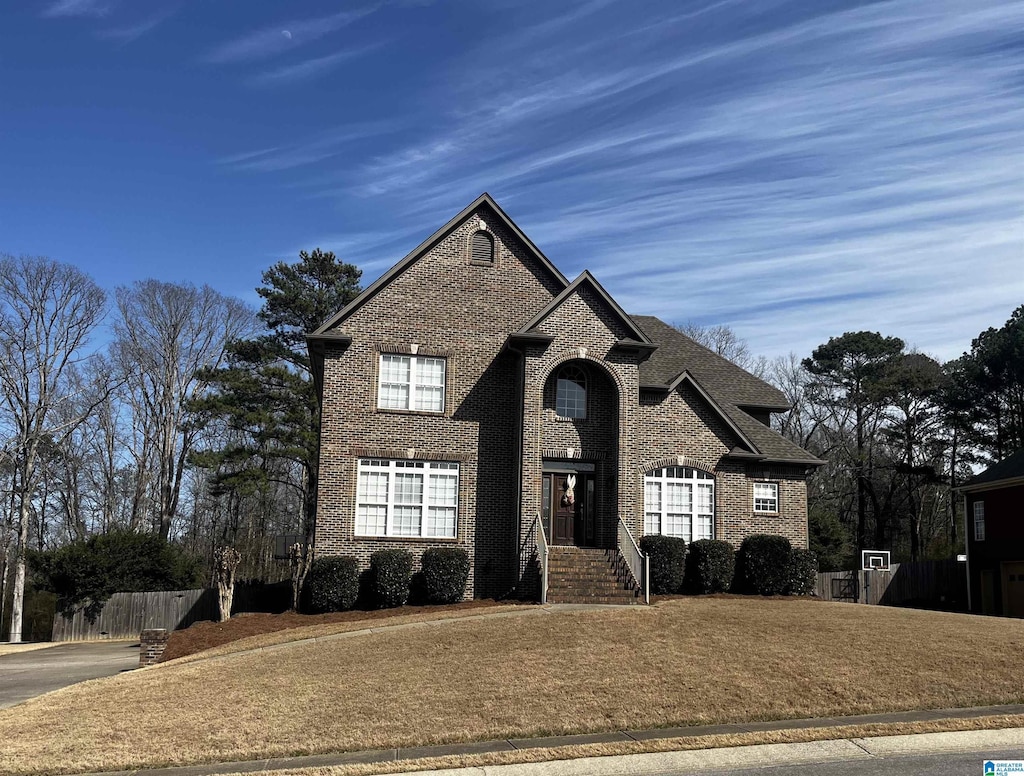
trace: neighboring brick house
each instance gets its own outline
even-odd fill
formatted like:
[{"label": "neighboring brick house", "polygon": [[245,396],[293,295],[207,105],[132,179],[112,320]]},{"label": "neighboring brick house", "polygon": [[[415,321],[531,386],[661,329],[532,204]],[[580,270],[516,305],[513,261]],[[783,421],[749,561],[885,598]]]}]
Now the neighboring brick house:
[{"label": "neighboring brick house", "polygon": [[971,612],[1019,617],[1024,617],[1024,450],[1021,450],[970,479],[958,489],[964,496],[965,510],[965,532],[968,563],[968,594]]},{"label": "neighboring brick house", "polygon": [[322,399],[320,474],[315,542],[316,555],[355,555],[364,565],[375,549],[405,547],[418,556],[428,546],[462,546],[473,560],[468,595],[491,597],[529,588],[538,576],[521,562],[534,550],[537,524],[543,524],[547,545],[605,549],[613,566],[622,535],[619,519],[637,541],[645,532],[724,539],[736,545],[750,533],[782,533],[798,547],[807,547],[806,476],[819,461],[769,428],[770,413],[790,409],[782,393],[651,316],[628,316],[587,271],[570,283],[486,193],[442,227],[307,338]]}]

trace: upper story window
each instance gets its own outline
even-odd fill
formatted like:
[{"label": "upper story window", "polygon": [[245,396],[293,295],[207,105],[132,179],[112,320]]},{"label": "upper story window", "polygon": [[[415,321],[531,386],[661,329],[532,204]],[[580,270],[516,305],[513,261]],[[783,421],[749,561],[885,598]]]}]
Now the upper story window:
[{"label": "upper story window", "polygon": [[380,359],[378,396],[378,408],[430,412],[443,412],[446,378],[446,362],[445,358],[390,354],[381,354]]},{"label": "upper story window", "polygon": [[556,414],[560,417],[567,418],[582,419],[586,417],[586,405],[587,389],[586,376],[583,370],[578,366],[570,365],[562,368],[558,374],[556,389]]},{"label": "upper story window", "polygon": [[753,504],[755,513],[778,513],[778,483],[764,482],[757,482],[753,484]]},{"label": "upper story window", "polygon": [[473,263],[482,264],[493,264],[495,252],[494,239],[487,231],[479,230],[474,233],[472,237],[471,250],[471,259]]},{"label": "upper story window", "polygon": [[985,524],[984,501],[975,501],[973,505],[974,529],[974,541],[985,541]]},{"label": "upper story window", "polygon": [[658,469],[647,473],[644,478],[644,506],[645,512],[644,533],[680,537],[688,541],[714,538],[714,476],[696,468],[675,466]]},{"label": "upper story window", "polygon": [[459,464],[451,462],[433,462],[406,460],[361,459],[359,463],[356,508],[355,534],[362,536],[434,537],[455,538],[458,506]]}]

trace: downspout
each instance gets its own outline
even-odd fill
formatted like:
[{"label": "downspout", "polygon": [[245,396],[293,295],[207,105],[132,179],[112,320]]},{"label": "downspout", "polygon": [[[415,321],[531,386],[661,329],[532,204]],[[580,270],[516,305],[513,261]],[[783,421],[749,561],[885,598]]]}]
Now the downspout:
[{"label": "downspout", "polygon": [[507,342],[507,349],[518,356],[519,366],[515,390],[517,405],[515,417],[516,421],[516,428],[514,449],[515,453],[515,462],[514,466],[516,481],[515,489],[516,505],[516,529],[512,538],[512,555],[515,559],[514,588],[518,589],[521,583],[520,552],[520,542],[522,538],[523,517],[522,490],[522,473],[523,469],[522,456],[522,444],[524,413],[523,406],[525,398],[525,352]]},{"label": "downspout", "polygon": [[515,351],[519,357],[519,370],[516,393],[517,401],[516,425],[515,461],[516,483],[515,489],[516,497],[516,530],[513,540],[513,553],[517,560],[516,583],[517,588],[520,583],[519,577],[518,556],[523,524],[522,481],[523,464],[522,460],[524,411],[525,391],[525,353],[521,351]]},{"label": "downspout", "polygon": [[968,605],[968,611],[973,613],[972,598],[972,581],[970,569],[970,552],[969,548],[970,536],[968,532],[968,524],[967,493],[964,491],[963,496],[964,529],[966,564]]}]

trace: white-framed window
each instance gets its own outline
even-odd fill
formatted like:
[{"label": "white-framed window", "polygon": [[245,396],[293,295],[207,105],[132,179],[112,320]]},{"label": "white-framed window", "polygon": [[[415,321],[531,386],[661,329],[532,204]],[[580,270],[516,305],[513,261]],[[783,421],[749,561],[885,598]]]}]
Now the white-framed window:
[{"label": "white-framed window", "polygon": [[446,359],[439,357],[430,357],[390,354],[381,354],[379,367],[378,408],[383,409],[409,410],[440,413],[444,411],[446,372]]},{"label": "white-framed window", "polygon": [[688,541],[714,538],[714,476],[706,472],[689,467],[667,467],[649,472],[644,476],[644,500],[645,510],[644,533],[680,537]]},{"label": "white-framed window", "polygon": [[569,365],[561,368],[558,373],[556,385],[556,415],[563,418],[582,419],[586,418],[586,407],[587,389],[586,374],[579,366]]},{"label": "white-framed window", "polygon": [[368,458],[359,460],[355,531],[355,535],[433,538],[438,537],[454,538],[456,533],[459,479],[459,464],[452,462],[435,462]]},{"label": "white-framed window", "polygon": [[753,485],[753,507],[755,513],[778,513],[778,483],[766,482],[755,482]]},{"label": "white-framed window", "polygon": [[974,534],[975,541],[985,541],[985,524],[984,501],[974,501],[973,506]]}]

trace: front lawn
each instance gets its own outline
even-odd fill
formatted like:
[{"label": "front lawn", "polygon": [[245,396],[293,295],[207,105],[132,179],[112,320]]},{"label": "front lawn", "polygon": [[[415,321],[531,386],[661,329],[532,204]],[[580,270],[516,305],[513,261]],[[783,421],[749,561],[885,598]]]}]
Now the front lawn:
[{"label": "front lawn", "polygon": [[651,607],[513,615],[421,625],[196,662],[179,662],[73,687],[0,712],[0,772],[13,774],[102,770],[562,733],[1024,702],[1024,621],[796,599],[691,598],[664,602]]}]

